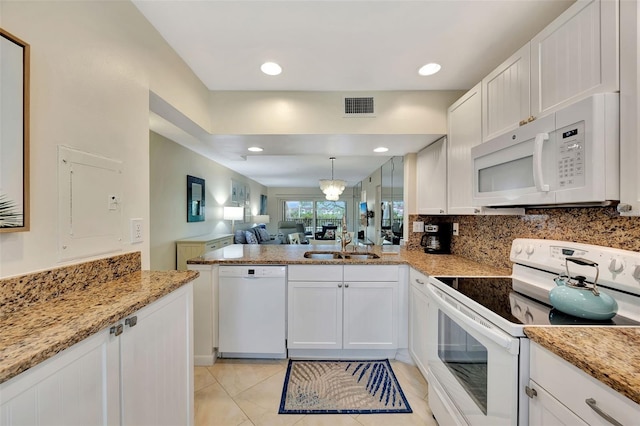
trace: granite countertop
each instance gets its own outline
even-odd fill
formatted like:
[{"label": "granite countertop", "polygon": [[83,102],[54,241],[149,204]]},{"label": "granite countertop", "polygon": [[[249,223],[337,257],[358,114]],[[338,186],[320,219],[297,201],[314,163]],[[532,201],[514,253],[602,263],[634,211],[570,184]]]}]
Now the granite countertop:
[{"label": "granite countertop", "polygon": [[8,312],[0,314],[0,384],[71,346],[119,321],[147,305],[195,279],[200,274],[196,271],[168,271],[164,272],[136,271],[102,283],[93,284],[65,292],[53,298],[40,300],[23,307],[18,312]]},{"label": "granite countertop", "polygon": [[375,246],[359,248],[359,252],[372,252],[379,255],[380,259],[310,259],[302,257],[306,251],[340,251],[340,244],[334,244],[293,245],[287,244],[277,245],[235,244],[208,252],[202,256],[187,260],[188,264],[306,264],[342,264],[346,265],[359,264],[379,265],[384,264],[407,264],[426,275],[449,276],[508,276],[512,273],[509,269],[497,268],[454,255],[444,255],[426,254],[421,251],[410,251],[395,245],[397,252],[385,252],[389,246]]},{"label": "granite countertop", "polygon": [[525,327],[525,334],[533,341],[567,361],[601,382],[640,405],[640,327],[556,327]]}]

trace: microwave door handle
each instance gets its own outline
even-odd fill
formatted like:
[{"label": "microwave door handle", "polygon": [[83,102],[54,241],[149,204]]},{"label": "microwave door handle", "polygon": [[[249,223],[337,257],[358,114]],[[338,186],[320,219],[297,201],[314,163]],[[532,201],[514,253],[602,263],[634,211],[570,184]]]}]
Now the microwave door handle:
[{"label": "microwave door handle", "polygon": [[502,334],[493,329],[488,328],[467,317],[457,309],[448,305],[446,301],[444,300],[428,285],[426,289],[429,295],[436,305],[438,305],[439,309],[448,315],[452,319],[454,319],[461,324],[465,325],[491,340],[506,350],[511,354],[516,356],[519,352],[519,346],[513,344],[513,338]]},{"label": "microwave door handle", "polygon": [[533,171],[534,183],[538,192],[549,192],[550,188],[548,184],[545,184],[543,179],[542,160],[542,152],[544,141],[549,139],[549,133],[538,133],[535,137],[534,145],[533,162]]}]

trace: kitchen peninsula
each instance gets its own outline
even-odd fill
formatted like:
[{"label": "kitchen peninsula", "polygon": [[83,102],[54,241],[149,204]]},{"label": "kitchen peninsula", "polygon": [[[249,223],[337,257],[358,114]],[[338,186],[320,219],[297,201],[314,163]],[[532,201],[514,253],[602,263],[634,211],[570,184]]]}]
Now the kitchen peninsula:
[{"label": "kitchen peninsula", "polygon": [[39,424],[45,418],[47,424],[116,424],[123,418],[126,424],[159,423],[159,419],[177,424],[192,424],[193,391],[192,322],[192,281],[199,275],[195,271],[142,271],[140,251],[0,280],[0,388],[0,424]]},{"label": "kitchen peninsula", "polygon": [[[380,257],[371,259],[357,258],[349,259],[306,258],[305,253],[310,251],[319,252],[341,251],[339,245],[315,246],[295,245],[265,246],[254,245],[234,245],[210,252],[188,261],[189,267],[202,273],[199,280],[205,280],[210,291],[215,291],[217,278],[217,268],[226,265],[287,265],[290,271],[295,271],[293,278],[289,277],[289,292],[295,289],[296,281],[300,281],[300,266],[314,271],[313,280],[321,281],[328,280],[321,271],[322,266],[351,268],[355,267],[362,271],[396,264],[400,271],[397,285],[399,289],[399,320],[400,338],[397,345],[397,358],[401,360],[406,347],[424,375],[424,368],[417,359],[414,351],[420,351],[420,333],[407,324],[421,320],[420,313],[419,297],[409,298],[410,287],[416,282],[426,282],[428,276],[449,277],[502,277],[511,275],[511,271],[477,262],[458,255],[432,255],[403,247],[396,253],[384,253],[381,246],[360,248],[362,254],[365,250]],[[629,340],[630,335],[637,336],[637,327],[625,328],[611,327],[605,330],[595,327],[582,327],[583,332],[573,335],[573,339],[565,339],[558,335],[572,328],[548,326],[527,327],[526,331],[530,338],[561,357],[568,364],[575,365],[591,377],[637,404],[640,400],[636,385],[640,379],[638,369],[633,361],[640,356],[640,346]],[[593,362],[593,354],[598,352],[601,333],[606,333],[608,341],[617,343],[613,347],[624,347],[613,362]],[[209,347],[215,347],[215,330],[209,330],[212,335]],[[351,283],[350,291],[354,286],[355,274],[350,281],[344,278],[344,283]],[[197,294],[200,283],[196,282],[193,289]],[[292,335],[289,329],[289,344],[291,349]],[[591,369],[582,368],[585,364],[592,365]],[[557,335],[557,339],[542,337]],[[626,378],[623,380],[611,380],[616,377]],[[292,312],[288,306],[290,323]],[[583,351],[576,351],[576,347],[582,347]],[[343,343],[342,350],[347,346]]]}]

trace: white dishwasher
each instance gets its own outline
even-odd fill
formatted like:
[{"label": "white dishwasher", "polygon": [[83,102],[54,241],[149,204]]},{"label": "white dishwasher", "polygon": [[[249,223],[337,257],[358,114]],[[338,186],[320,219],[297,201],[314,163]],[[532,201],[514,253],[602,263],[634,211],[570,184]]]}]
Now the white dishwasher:
[{"label": "white dishwasher", "polygon": [[223,358],[286,358],[286,266],[265,266],[239,265],[237,266],[219,266],[219,356]]}]

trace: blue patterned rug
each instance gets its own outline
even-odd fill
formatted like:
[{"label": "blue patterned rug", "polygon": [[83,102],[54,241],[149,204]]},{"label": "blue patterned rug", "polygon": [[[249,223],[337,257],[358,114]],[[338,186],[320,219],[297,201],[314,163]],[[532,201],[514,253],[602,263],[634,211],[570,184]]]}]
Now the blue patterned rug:
[{"label": "blue patterned rug", "polygon": [[394,374],[389,361],[385,360],[360,361],[324,360],[317,361],[301,360],[289,360],[279,411],[279,414],[362,414],[385,413],[413,413]]}]

